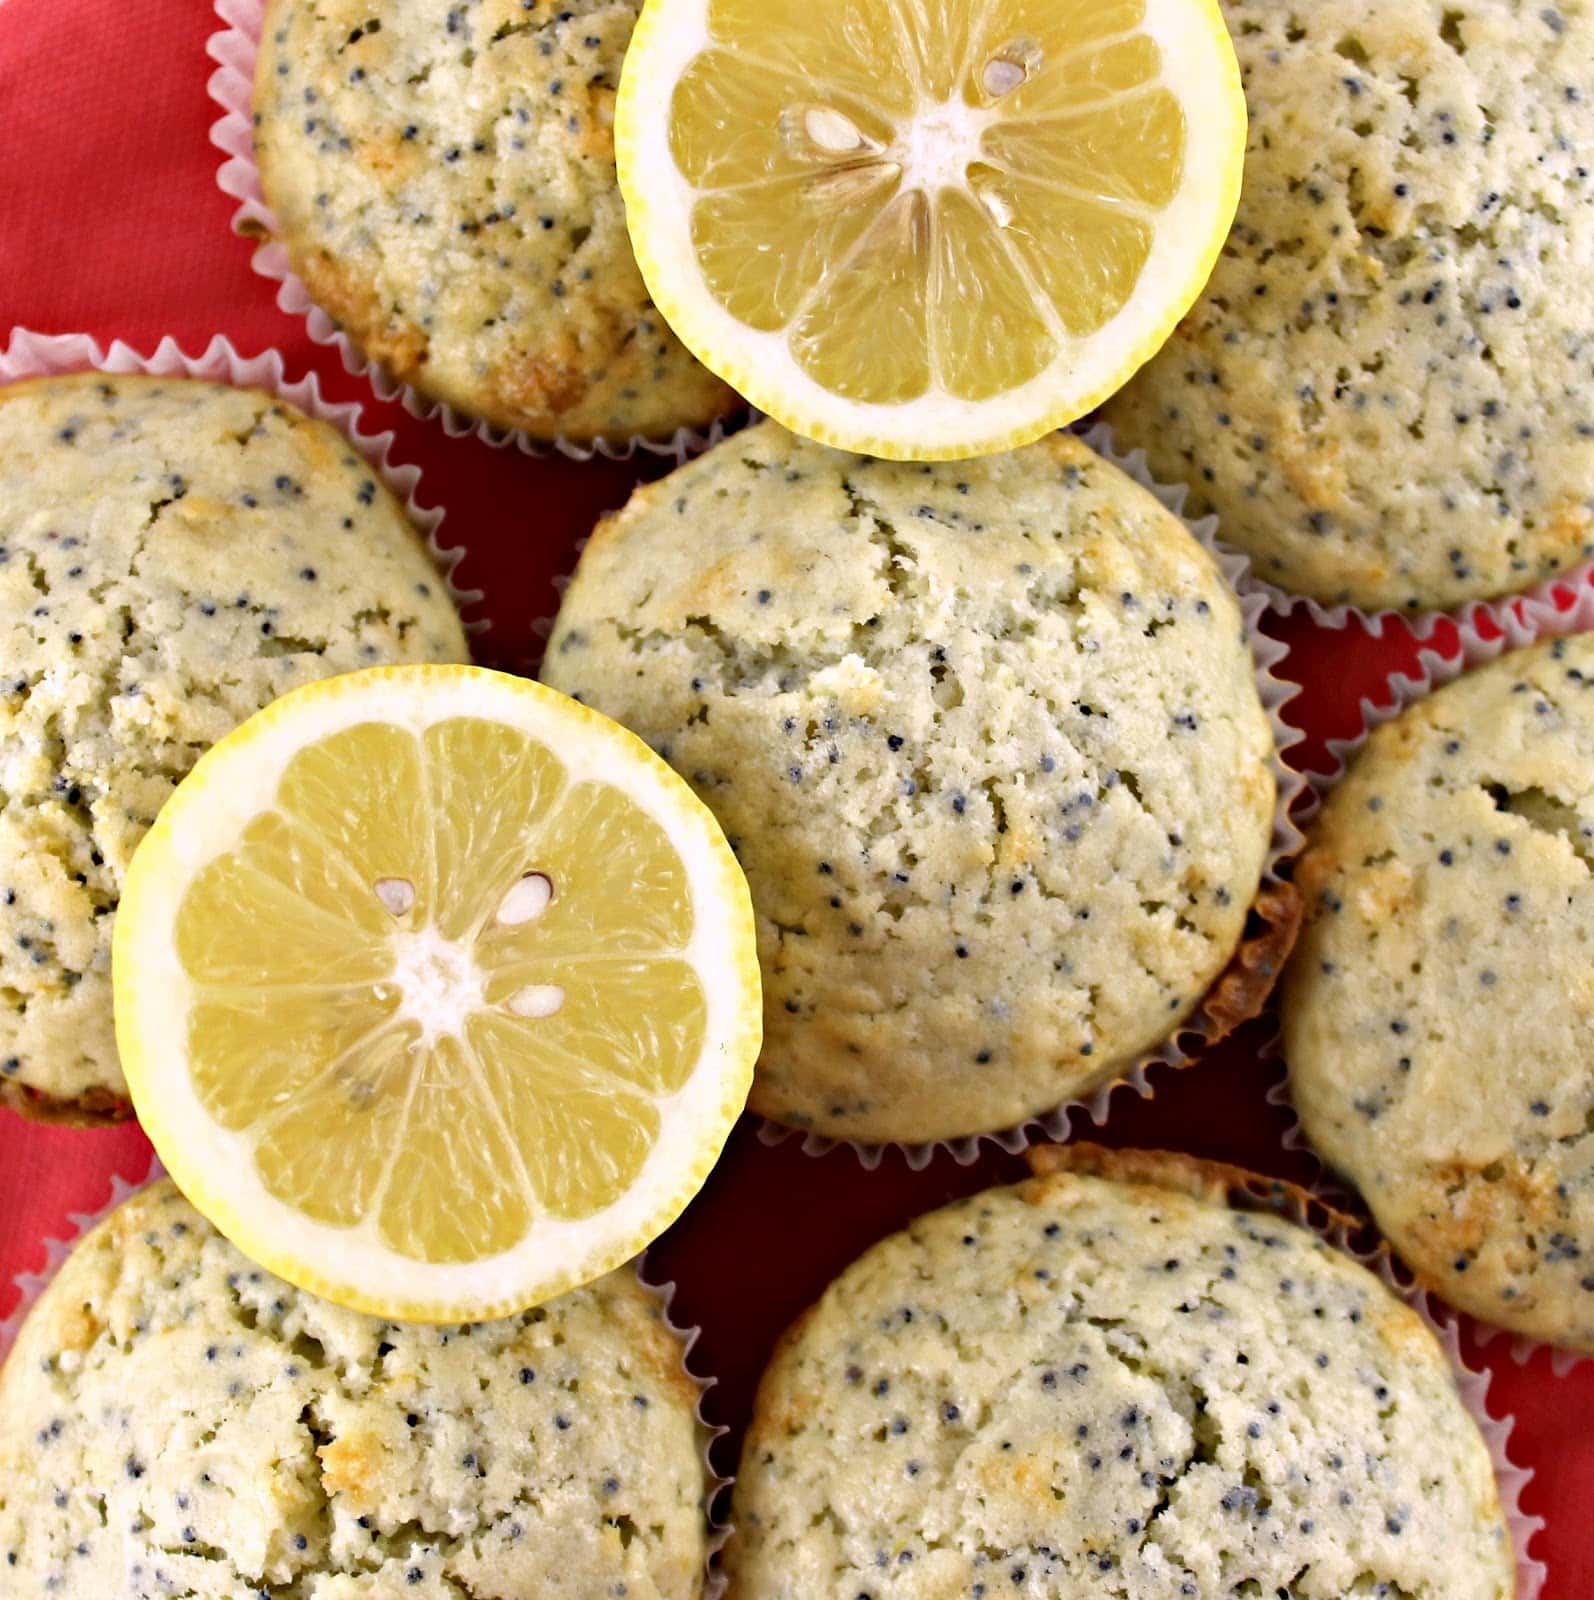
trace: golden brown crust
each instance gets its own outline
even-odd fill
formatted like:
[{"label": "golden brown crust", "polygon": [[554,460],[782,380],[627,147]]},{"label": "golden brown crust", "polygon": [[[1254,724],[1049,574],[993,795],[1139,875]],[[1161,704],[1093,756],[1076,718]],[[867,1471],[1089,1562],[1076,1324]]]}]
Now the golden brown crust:
[{"label": "golden brown crust", "polygon": [[416,326],[385,316],[376,296],[360,276],[322,250],[303,250],[284,228],[283,239],[313,299],[359,344],[363,351],[403,382],[421,382],[427,355],[427,340]]},{"label": "golden brown crust", "polygon": [[[89,1289],[108,1270],[115,1271],[124,1259],[123,1243],[148,1227],[146,1220],[177,1193],[169,1178],[159,1178],[128,1198],[83,1234],[37,1301],[29,1308],[7,1357],[0,1365],[0,1419],[20,1411],[38,1361],[63,1351],[82,1352],[90,1348],[106,1326],[94,1308],[98,1298]],[[109,1250],[102,1245],[107,1238],[115,1243]]]},{"label": "golden brown crust", "polygon": [[350,1431],[318,1447],[317,1455],[322,1467],[321,1478],[326,1489],[347,1499],[351,1509],[357,1514],[368,1507],[377,1492],[379,1466],[383,1447],[380,1437],[370,1432]]},{"label": "golden brown crust", "polygon": [[556,335],[537,348],[526,353],[523,358],[494,368],[495,390],[502,403],[514,414],[527,419],[562,419],[583,402],[590,382],[587,367],[590,357],[584,358],[580,345],[573,337]]},{"label": "golden brown crust", "polygon": [[109,388],[123,394],[178,385],[197,387],[203,385],[229,393],[243,393],[263,396],[273,404],[279,404],[277,397],[265,390],[243,385],[212,383],[208,380],[165,376],[157,374],[110,372],[91,368],[76,372],[61,374],[45,374],[0,385],[0,405],[14,404],[39,395],[47,397],[64,395],[74,390],[98,390]]},{"label": "golden brown crust", "polygon": [[701,1387],[686,1368],[682,1342],[671,1329],[665,1304],[633,1275],[628,1281],[611,1277],[610,1286],[623,1290],[611,1303],[610,1314],[626,1320],[639,1357],[660,1387],[674,1395],[686,1408],[696,1411],[701,1399]]},{"label": "golden brown crust", "polygon": [[131,1101],[102,1086],[93,1087],[70,1099],[61,1099],[24,1084],[0,1081],[0,1107],[7,1107],[27,1119],[38,1123],[89,1128],[114,1125],[133,1119],[134,1111]]},{"label": "golden brown crust", "polygon": [[1210,1026],[1204,1032],[1209,1043],[1223,1039],[1237,1027],[1258,1015],[1272,992],[1299,935],[1303,910],[1303,896],[1290,882],[1264,886],[1252,906],[1252,922],[1230,962],[1212,986],[1202,1008]]},{"label": "golden brown crust", "polygon": [[[38,376],[0,385],[0,406],[13,404],[40,392],[60,391],[75,388],[79,389],[110,380],[103,373],[92,370],[57,376]],[[117,375],[114,380],[119,386],[131,382],[147,382],[154,381],[140,375],[132,376]]]},{"label": "golden brown crust", "polygon": [[1031,1146],[1024,1154],[1034,1176],[1025,1187],[1026,1197],[1036,1201],[1073,1177],[1083,1176],[1186,1195],[1196,1201],[1241,1210],[1264,1210],[1281,1214],[1326,1238],[1354,1233],[1362,1224],[1332,1207],[1306,1189],[1288,1181],[1231,1164],[1174,1151],[1111,1148],[1086,1141],[1064,1145],[1046,1144]]},{"label": "golden brown crust", "polygon": [[[1564,1203],[1556,1191],[1563,1181],[1559,1172],[1512,1151],[1489,1160],[1414,1161],[1414,1187],[1429,1198],[1428,1205],[1404,1218],[1406,1236],[1402,1241],[1417,1282],[1446,1299],[1457,1292],[1443,1274],[1425,1272],[1421,1264],[1476,1257],[1486,1243],[1494,1244],[1506,1269],[1521,1275],[1532,1267],[1534,1252],[1527,1241],[1556,1235],[1565,1225]],[[1519,1297],[1531,1308],[1535,1298],[1530,1291]]]},{"label": "golden brown crust", "polygon": [[756,1391],[747,1436],[748,1444],[765,1435],[779,1436],[790,1431],[809,1404],[812,1397],[804,1396],[802,1405],[794,1405],[788,1390],[787,1367],[795,1362],[802,1339],[818,1314],[821,1302],[818,1298],[799,1313],[780,1334],[770,1354]]}]

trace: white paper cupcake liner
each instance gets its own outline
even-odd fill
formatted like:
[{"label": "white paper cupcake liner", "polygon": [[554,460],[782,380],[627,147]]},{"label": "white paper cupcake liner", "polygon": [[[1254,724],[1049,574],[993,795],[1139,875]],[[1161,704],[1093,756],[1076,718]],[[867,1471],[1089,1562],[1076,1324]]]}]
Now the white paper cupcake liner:
[{"label": "white paper cupcake liner", "polygon": [[1346,602],[1327,604],[1309,596],[1293,593],[1256,576],[1250,554],[1223,547],[1246,564],[1239,585],[1244,592],[1262,596],[1269,612],[1285,618],[1303,611],[1317,627],[1341,632],[1354,623],[1364,628],[1372,638],[1382,638],[1389,623],[1400,623],[1421,643],[1430,640],[1441,624],[1449,623],[1462,630],[1475,628],[1480,618],[1490,619],[1497,626],[1505,626],[1505,619],[1521,609],[1558,608],[1557,593],[1574,605],[1594,581],[1594,560],[1585,561],[1528,588],[1491,599],[1466,601],[1449,608],[1386,608],[1369,611]]},{"label": "white paper cupcake liner", "polygon": [[[921,1170],[941,1149],[962,1165],[972,1164],[987,1143],[1015,1155],[1035,1142],[1066,1142],[1075,1117],[1086,1114],[1097,1128],[1107,1121],[1113,1096],[1123,1090],[1150,1099],[1156,1090],[1148,1075],[1154,1069],[1181,1069],[1197,1062],[1205,1048],[1234,1029],[1212,1017],[1205,1002],[1158,1047],[1140,1057],[1124,1074],[1083,1097],[1074,1098],[1008,1129],[934,1141],[869,1143],[836,1139],[760,1118],[758,1137],[767,1147],[800,1137],[804,1154],[820,1158],[841,1145],[851,1150],[866,1170],[874,1170],[888,1150],[899,1150],[912,1170]],[[1259,691],[1275,738],[1270,764],[1277,790],[1273,832],[1258,895],[1285,884],[1285,870],[1304,842],[1292,816],[1305,779],[1284,761],[1284,753],[1303,736],[1282,717],[1282,710],[1299,688],[1272,671],[1286,656],[1288,647],[1261,632],[1259,623],[1267,608],[1264,598],[1239,586],[1246,561],[1218,543],[1215,516],[1193,521],[1182,517],[1188,486],[1162,484],[1149,473],[1143,449],[1120,453],[1108,424],[1098,422],[1081,431],[1083,442],[1156,496],[1215,558],[1237,596],[1254,660]]]},{"label": "white paper cupcake liner", "polygon": [[72,1212],[67,1215],[71,1230],[66,1238],[47,1237],[42,1241],[45,1257],[43,1266],[37,1271],[24,1271],[12,1279],[20,1297],[9,1315],[0,1321],[0,1366],[9,1354],[27,1314],[57,1270],[80,1239],[126,1199],[164,1175],[164,1168],[152,1152],[144,1176],[134,1181],[115,1174],[111,1175],[109,1196],[101,1206],[87,1213]]},{"label": "white paper cupcake liner", "polygon": [[497,450],[512,446],[532,458],[557,453],[581,462],[598,457],[622,461],[642,453],[680,462],[708,448],[721,437],[727,423],[717,421],[704,430],[683,427],[664,440],[635,435],[620,439],[576,441],[561,437],[548,442],[471,417],[397,379],[363,353],[312,298],[303,280],[292,270],[285,247],[277,239],[277,222],[262,192],[254,151],[252,97],[255,66],[268,0],[215,0],[215,10],[224,25],[208,38],[206,52],[218,65],[206,85],[221,114],[210,128],[210,141],[225,154],[216,178],[222,192],[239,203],[231,221],[233,232],[259,240],[251,261],[254,272],[277,285],[276,300],[281,311],[304,321],[313,342],[336,349],[347,372],[367,379],[380,400],[399,402],[412,417],[438,421],[450,438],[473,435]]},{"label": "white paper cupcake liner", "polygon": [[[1450,655],[1428,643],[1419,652],[1419,672],[1414,676],[1393,672],[1387,680],[1390,702],[1382,705],[1364,696],[1360,701],[1361,730],[1349,738],[1327,741],[1334,764],[1327,772],[1313,770],[1304,774],[1310,793],[1302,803],[1300,818],[1310,819],[1375,728],[1391,720],[1434,690],[1473,668],[1540,641],[1594,629],[1594,585],[1580,578],[1594,576],[1594,564],[1589,564],[1574,587],[1571,578],[1556,581],[1502,603],[1476,603],[1461,613],[1429,613],[1427,639],[1440,622],[1450,622],[1456,633],[1457,649]],[[1368,617],[1357,613],[1357,621],[1370,625]]]},{"label": "white paper cupcake liner", "polygon": [[[1386,681],[1389,698],[1384,705],[1363,696],[1359,705],[1361,728],[1355,735],[1326,743],[1333,764],[1328,771],[1313,770],[1305,773],[1306,793],[1296,814],[1301,823],[1309,822],[1376,727],[1390,721],[1446,683],[1505,654],[1545,640],[1594,629],[1594,585],[1564,579],[1497,605],[1475,604],[1461,613],[1432,615],[1429,630],[1445,619],[1454,627],[1458,646],[1450,655],[1430,646],[1420,649],[1416,676],[1393,672]],[[1289,1067],[1276,1029],[1264,1045],[1264,1054],[1282,1064],[1283,1076],[1267,1095],[1269,1103],[1283,1108],[1291,1119],[1281,1138],[1286,1149],[1309,1157],[1319,1169],[1311,1188],[1327,1205],[1364,1214],[1363,1202],[1326,1167],[1307,1139],[1290,1095]],[[1497,1338],[1510,1339],[1513,1358],[1523,1364],[1542,1348],[1549,1351],[1553,1373],[1561,1377],[1591,1356],[1561,1349],[1470,1319],[1482,1344]]]},{"label": "white paper cupcake liner", "polygon": [[[652,1283],[646,1275],[646,1251],[631,1263],[639,1285],[658,1305],[667,1328],[678,1342],[681,1370],[697,1394],[695,1409],[706,1477],[703,1511],[709,1535],[702,1600],[718,1600],[725,1582],[718,1569],[719,1555],[732,1530],[715,1512],[734,1479],[721,1474],[712,1459],[713,1447],[730,1431],[725,1425],[711,1423],[705,1413],[705,1399],[718,1380],[692,1371],[691,1356],[701,1336],[701,1327],[678,1322],[671,1312],[676,1293],[675,1282]],[[20,1300],[0,1325],[0,1366],[16,1341],[26,1315],[81,1239],[127,1199],[167,1174],[159,1159],[152,1152],[146,1174],[135,1182],[112,1174],[108,1200],[90,1213],[69,1213],[70,1232],[66,1238],[49,1237],[44,1240],[45,1260],[41,1270],[20,1272],[13,1280]]]},{"label": "white paper cupcake liner", "polygon": [[1410,1302],[1433,1330],[1452,1365],[1459,1393],[1477,1423],[1493,1462],[1502,1507],[1512,1539],[1516,1565],[1516,1600],[1538,1600],[1548,1576],[1547,1564],[1531,1553],[1532,1539],[1546,1527],[1545,1518],[1524,1511],[1520,1498],[1534,1475],[1533,1469],[1516,1466],[1509,1457],[1509,1444],[1516,1420],[1509,1412],[1497,1418],[1488,1411],[1487,1398],[1493,1375],[1487,1368],[1476,1370],[1467,1365],[1461,1349],[1459,1324],[1451,1317],[1438,1317],[1428,1308],[1425,1295]]},{"label": "white paper cupcake liner", "polygon": [[702,1600],[719,1600],[727,1580],[719,1569],[720,1555],[733,1529],[729,1521],[718,1513],[722,1507],[728,1510],[734,1477],[720,1472],[713,1459],[714,1447],[731,1431],[727,1425],[711,1423],[706,1414],[706,1398],[719,1380],[713,1376],[705,1377],[691,1370],[691,1356],[703,1333],[700,1325],[679,1323],[671,1312],[678,1287],[674,1280],[655,1285],[647,1277],[648,1251],[644,1251],[633,1263],[639,1285],[658,1302],[666,1324],[681,1346],[681,1369],[697,1392],[696,1410],[706,1476],[703,1510],[709,1533]]},{"label": "white paper cupcake liner", "polygon": [[[342,433],[404,507],[410,523],[421,536],[457,610],[462,613],[482,599],[482,590],[459,588],[454,573],[465,552],[463,546],[443,547],[438,536],[445,516],[442,508],[419,503],[420,468],[392,459],[393,432],[367,433],[361,426],[361,407],[355,403],[334,403],[323,399],[315,373],[289,382],[282,355],[273,349],[245,359],[224,336],[216,335],[200,354],[190,356],[168,335],[148,357],[117,340],[104,350],[87,334],[47,335],[16,327],[0,351],[0,385],[28,379],[95,370],[107,373],[191,378],[269,392]],[[466,622],[467,632],[480,631],[485,622]]]}]

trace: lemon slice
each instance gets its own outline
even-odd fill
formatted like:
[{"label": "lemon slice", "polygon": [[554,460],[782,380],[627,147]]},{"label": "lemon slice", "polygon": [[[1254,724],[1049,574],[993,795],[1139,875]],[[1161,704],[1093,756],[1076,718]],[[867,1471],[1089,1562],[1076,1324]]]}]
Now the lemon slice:
[{"label": "lemon slice", "polygon": [[1114,391],[1157,350],[1205,285],[1238,205],[1246,113],[1236,59],[1216,0],[647,0],[627,55],[615,117],[619,173],[635,252],[655,303],[698,358],[789,428],[841,448],[898,459],[952,458],[1019,446],[1085,413]]},{"label": "lemon slice", "polygon": [[117,1039],[136,1109],[164,1164],[192,1202],[247,1254],[288,1281],[353,1308],[391,1317],[450,1322],[506,1315],[596,1277],[646,1246],[700,1188],[745,1100],[760,1039],[760,995],[751,907],[745,881],[715,821],[682,781],[638,739],[597,713],[535,683],[464,666],[382,668],[321,681],[284,696],[206,753],[168,801],[135,856],[120,900],[113,954]]}]

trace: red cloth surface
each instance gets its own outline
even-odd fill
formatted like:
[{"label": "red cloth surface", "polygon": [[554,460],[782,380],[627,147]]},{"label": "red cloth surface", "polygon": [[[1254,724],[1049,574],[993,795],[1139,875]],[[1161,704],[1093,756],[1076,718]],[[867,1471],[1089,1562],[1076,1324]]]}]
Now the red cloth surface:
[{"label": "red cloth surface", "polygon": [[[246,356],[276,346],[292,378],[313,367],[330,398],[362,401],[368,426],[396,429],[399,457],[423,467],[422,499],[448,508],[441,538],[467,546],[460,582],[485,589],[490,630],[476,641],[483,662],[522,670],[536,658],[531,622],[555,609],[551,581],[600,511],[620,504],[638,475],[661,467],[535,459],[444,434],[376,398],[275,305],[274,287],[250,271],[250,246],[228,231],[233,203],[218,191],[205,42],[217,21],[199,0],[0,0],[0,341],[14,324],[44,333],[85,332],[147,352],[166,334],[194,353],[221,332]],[[779,1331],[858,1250],[921,1210],[1022,1171],[1021,1161],[993,1151],[967,1169],[944,1157],[915,1174],[894,1154],[870,1173],[845,1149],[811,1160],[793,1142],[768,1150],[744,1124],[697,1202],[652,1253],[650,1277],[678,1280],[677,1316],[704,1328],[692,1365],[720,1381],[708,1400],[713,1419],[740,1428],[759,1371]],[[1545,1600],[1588,1600],[1594,1585],[1594,1362],[1556,1379],[1544,1352],[1519,1366],[1503,1339],[1481,1348],[1469,1331],[1467,1356],[1494,1369],[1490,1411],[1516,1416],[1509,1454],[1535,1473],[1523,1506],[1548,1521],[1532,1548],[1551,1568]],[[1108,1128],[1092,1135],[1114,1144],[1167,1145],[1307,1180],[1313,1169],[1279,1142],[1289,1117],[1264,1101],[1279,1072],[1259,1059],[1256,1026],[1191,1070],[1154,1074],[1155,1099],[1117,1096]],[[113,1175],[143,1177],[149,1148],[136,1128],[94,1132],[39,1128],[0,1111],[0,1320],[16,1305],[15,1275],[43,1267],[46,1238],[72,1234],[70,1216],[105,1204]],[[1288,714],[1312,735],[1302,752],[1322,764],[1322,739],[1356,731],[1359,696],[1381,697],[1386,673],[1413,665],[1413,640],[1317,631],[1304,622],[1268,625],[1293,646],[1283,672],[1306,687]]]}]

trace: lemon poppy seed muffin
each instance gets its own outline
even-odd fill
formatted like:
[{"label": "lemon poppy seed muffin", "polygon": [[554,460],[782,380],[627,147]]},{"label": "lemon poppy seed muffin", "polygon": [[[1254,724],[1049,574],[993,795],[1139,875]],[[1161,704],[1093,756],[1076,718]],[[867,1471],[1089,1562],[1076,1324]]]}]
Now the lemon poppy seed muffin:
[{"label": "lemon poppy seed muffin", "polygon": [[1429,1329],[1369,1272],[1293,1222],[1226,1204],[1237,1175],[1177,1156],[1083,1150],[1058,1164],[1042,1149],[1039,1176],[929,1213],[859,1257],[785,1337],[761,1383],[735,1489],[728,1600],[915,1600],[955,1596],[1057,1600],[1097,1594],[1139,1600],[1289,1595],[1304,1600],[1511,1600],[1516,1568],[1487,1449]]},{"label": "lemon poppy seed muffin", "polygon": [[89,375],[28,381],[0,389],[0,1102],[36,1116],[82,1121],[130,1115],[113,1035],[109,955],[114,908],[133,851],[171,790],[208,746],[283,691],[306,681],[378,662],[465,660],[465,639],[445,583],[398,504],[341,434],[268,394],[183,379]]},{"label": "lemon poppy seed muffin", "polygon": [[1203,297],[1165,347],[1105,410],[1123,445],[1143,446],[1158,476],[1192,484],[1191,510],[1219,514],[1221,539],[1250,555],[1256,575],[1293,593],[1370,609],[1436,607],[1521,590],[1594,554],[1594,234],[1594,8],[1535,0],[1326,0],[1305,8],[1282,0],[1224,0],[1251,112],[1244,192],[1228,243]]},{"label": "lemon poppy seed muffin", "polygon": [[1437,691],[1374,732],[1314,822],[1298,876],[1306,901],[1306,927],[1285,984],[1284,1033],[1294,1101],[1313,1146],[1360,1190],[1387,1239],[1421,1279],[1466,1312],[1519,1333],[1594,1354],[1594,840],[1594,636],[1581,635],[1510,654]]},{"label": "lemon poppy seed muffin", "polygon": [[79,1244],[31,1312],[0,1377],[0,1569],[6,1594],[85,1600],[303,1595],[335,1600],[630,1596],[630,1600],[695,1600],[701,1593],[707,1534],[700,1507],[706,1486],[694,1387],[657,1305],[627,1269],[508,1320],[448,1327],[390,1323],[332,1306],[260,1271],[213,1230],[168,1181],[130,1198]]},{"label": "lemon poppy seed muffin", "polygon": [[[693,785],[723,826],[751,883],[765,991],[765,1043],[751,1095],[754,1109],[791,1125],[862,1140],[923,1141],[1002,1129],[1116,1078],[1193,1012],[1239,948],[1265,866],[1273,825],[1272,741],[1238,607],[1209,553],[1150,494],[1069,435],[985,460],[931,466],[875,461],[816,446],[764,422],[646,488],[594,533],[565,598],[542,675],[640,733]],[[1241,1017],[1258,1004],[1277,948],[1263,950],[1216,1004]]]},{"label": "lemon poppy seed muffin", "polygon": [[358,347],[424,394],[494,424],[545,439],[660,437],[709,423],[735,405],[733,392],[688,355],[651,303],[630,249],[611,142],[613,101],[641,0],[429,0],[375,10],[363,0],[273,0],[266,15],[255,81],[255,145],[262,186],[293,269]]}]

